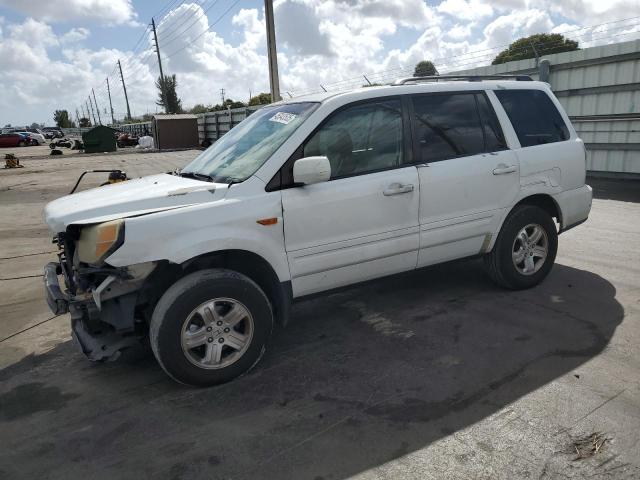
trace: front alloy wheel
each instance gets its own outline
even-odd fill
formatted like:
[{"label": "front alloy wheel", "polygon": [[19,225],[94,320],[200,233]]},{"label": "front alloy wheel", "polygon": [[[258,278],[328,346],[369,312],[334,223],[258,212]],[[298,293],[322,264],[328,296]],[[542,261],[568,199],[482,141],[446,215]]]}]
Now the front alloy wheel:
[{"label": "front alloy wheel", "polygon": [[229,381],[245,373],[257,363],[264,352],[272,330],[273,316],[270,302],[258,285],[246,276],[234,271],[223,269],[210,269],[194,272],[180,279],[165,292],[155,307],[150,324],[150,343],[157,360],[166,373],[178,382],[195,386],[209,386]]},{"label": "front alloy wheel", "polygon": [[182,329],[181,338],[182,350],[189,360],[198,367],[208,369],[218,369],[227,367],[242,357],[249,345],[253,336],[254,326],[253,317],[245,306],[236,300],[228,298],[217,298],[205,302],[192,311],[185,321]]}]

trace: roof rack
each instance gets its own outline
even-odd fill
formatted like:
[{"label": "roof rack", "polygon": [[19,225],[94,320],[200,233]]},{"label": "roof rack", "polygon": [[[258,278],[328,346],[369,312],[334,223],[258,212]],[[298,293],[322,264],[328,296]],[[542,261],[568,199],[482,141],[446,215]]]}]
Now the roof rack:
[{"label": "roof rack", "polygon": [[435,76],[427,76],[409,77],[396,80],[392,85],[398,86],[399,85],[404,85],[408,83],[416,83],[426,81],[451,80],[464,80],[472,82],[478,82],[484,80],[505,80],[528,81],[534,81],[529,75],[437,75]]}]

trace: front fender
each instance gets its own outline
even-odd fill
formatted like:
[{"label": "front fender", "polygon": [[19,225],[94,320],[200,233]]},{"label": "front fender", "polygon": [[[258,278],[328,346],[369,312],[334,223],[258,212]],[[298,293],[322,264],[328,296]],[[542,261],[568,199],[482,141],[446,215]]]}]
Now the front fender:
[{"label": "front fender", "polygon": [[[190,259],[204,254],[227,250],[245,250],[260,256],[270,264],[281,282],[291,280],[285,251],[280,191],[266,193],[250,198],[224,200],[220,202],[199,205],[155,213],[139,217],[125,219],[125,243],[105,261],[114,266],[123,266],[151,261],[167,260],[176,264],[180,264]],[[278,222],[268,225],[259,224],[258,219],[276,218]]]}]

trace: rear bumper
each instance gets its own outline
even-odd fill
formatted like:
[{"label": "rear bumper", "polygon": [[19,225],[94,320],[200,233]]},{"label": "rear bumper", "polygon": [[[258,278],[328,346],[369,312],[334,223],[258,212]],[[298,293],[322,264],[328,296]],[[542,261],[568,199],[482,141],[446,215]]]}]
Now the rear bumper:
[{"label": "rear bumper", "polygon": [[583,187],[562,192],[554,196],[555,199],[561,211],[561,233],[586,221],[589,215],[592,203],[592,188],[588,185],[581,186]]}]

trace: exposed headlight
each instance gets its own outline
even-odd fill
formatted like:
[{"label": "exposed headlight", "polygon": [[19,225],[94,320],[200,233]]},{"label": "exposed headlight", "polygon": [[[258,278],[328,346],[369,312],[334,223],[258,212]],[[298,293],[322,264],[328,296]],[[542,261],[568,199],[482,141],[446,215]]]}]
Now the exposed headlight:
[{"label": "exposed headlight", "polygon": [[90,264],[100,264],[107,257],[121,246],[124,241],[124,220],[120,219],[83,228],[80,233],[80,237],[77,244],[78,259],[82,262]]}]

